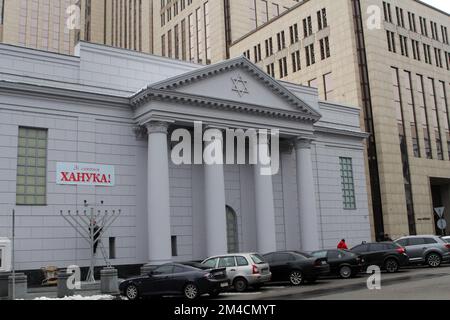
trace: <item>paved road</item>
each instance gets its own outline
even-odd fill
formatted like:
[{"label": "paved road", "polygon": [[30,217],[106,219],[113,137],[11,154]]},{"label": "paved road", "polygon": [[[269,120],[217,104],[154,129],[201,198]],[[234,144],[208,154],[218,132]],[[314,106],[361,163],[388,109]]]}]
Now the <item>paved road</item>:
[{"label": "paved road", "polygon": [[335,279],[327,279],[318,281],[316,284],[305,285],[300,287],[291,287],[284,285],[279,285],[266,287],[256,292],[249,292],[244,294],[230,293],[224,295],[221,299],[250,300],[359,300],[401,300],[424,299],[441,299],[450,300],[450,266],[447,266],[435,269],[425,267],[405,269],[395,274],[381,273],[381,290],[371,290],[367,289],[367,279],[368,275],[362,275],[356,278],[347,280]]}]

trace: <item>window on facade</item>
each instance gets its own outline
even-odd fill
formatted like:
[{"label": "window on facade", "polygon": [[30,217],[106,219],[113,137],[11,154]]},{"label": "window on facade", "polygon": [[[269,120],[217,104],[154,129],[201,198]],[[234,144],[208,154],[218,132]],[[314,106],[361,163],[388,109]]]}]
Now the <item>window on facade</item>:
[{"label": "window on facade", "polygon": [[292,65],[293,71],[294,73],[300,70],[301,70],[301,61],[300,50],[298,50],[291,54],[292,60]]},{"label": "window on facade", "polygon": [[186,21],[184,18],[181,22],[181,54],[182,60],[186,60],[187,56],[186,51],[187,53],[186,38]]},{"label": "window on facade", "polygon": [[447,27],[441,26],[442,40],[443,43],[448,45],[449,44],[448,35]]},{"label": "window on facade", "polygon": [[266,69],[268,74],[273,77],[275,76],[275,72],[274,63],[270,63],[272,64],[267,65]]},{"label": "window on facade", "polygon": [[116,238],[114,237],[110,237],[109,240],[109,259],[116,259]]},{"label": "window on facade", "polygon": [[420,118],[424,135],[424,145],[427,159],[432,159],[431,143],[430,136],[430,130],[428,118],[428,114],[426,106],[425,93],[423,79],[422,75],[416,74],[416,86],[418,94],[417,96],[418,98],[417,105],[420,111]]},{"label": "window on facade", "polygon": [[420,26],[421,30],[421,34],[427,37],[428,35],[428,31],[426,19],[422,17],[419,17]]},{"label": "window on facade", "polygon": [[288,75],[287,66],[287,58],[285,57],[281,58],[283,59],[279,59],[279,68],[280,78],[283,78],[287,76]]},{"label": "window on facade", "polygon": [[299,40],[298,28],[298,24],[293,24],[295,25],[290,26],[290,36],[291,44],[297,43]]},{"label": "window on facade", "polygon": [[3,24],[4,10],[4,0],[0,0],[0,24]]},{"label": "window on facade", "polygon": [[279,32],[277,35],[278,52],[279,51],[280,51],[285,48],[286,48],[285,36],[285,32],[283,31]]},{"label": "window on facade", "polygon": [[[227,236],[228,253],[235,253],[239,252],[238,231],[238,226],[237,215],[235,211],[231,208],[227,206],[226,209],[227,234]],[[233,259],[234,261],[234,256]]]},{"label": "window on facade", "polygon": [[445,136],[447,140],[448,152],[448,156],[450,160],[450,130],[449,132],[450,125],[450,121],[449,104],[448,106],[447,98],[446,83],[442,81],[439,81],[438,91],[437,94],[438,94],[437,98],[442,108],[444,119],[443,124],[444,122]]},{"label": "window on facade", "polygon": [[318,26],[318,30],[321,30],[327,27],[328,24],[327,19],[326,9],[324,7],[322,10],[318,11],[317,12]]},{"label": "window on facade", "polygon": [[321,59],[323,60],[330,57],[330,50],[329,41],[329,37],[327,36],[319,41],[320,43]]},{"label": "window on facade", "polygon": [[408,16],[409,26],[410,31],[417,32],[416,25],[415,14],[410,12],[408,12]]},{"label": "window on facade", "polygon": [[179,37],[179,27],[177,24],[174,28],[174,37],[175,55],[175,59],[179,59],[180,57],[179,52],[180,54],[179,45],[180,44]]},{"label": "window on facade", "polygon": [[168,51],[167,49],[168,53],[168,57],[171,58],[172,56],[172,30],[169,30],[167,36],[168,43],[167,45]]},{"label": "window on facade", "polygon": [[404,28],[405,24],[404,26],[404,20],[403,9],[398,7],[396,7],[396,13],[397,21],[397,25]]},{"label": "window on facade", "polygon": [[256,63],[262,60],[262,57],[261,44],[257,44],[259,45],[254,46],[254,59],[255,63]]},{"label": "window on facade", "polygon": [[420,157],[420,146],[418,134],[417,118],[416,113],[413,86],[411,73],[408,71],[404,71],[405,85],[406,95],[406,111],[409,116],[409,119],[411,128],[411,132],[413,151],[415,157]]},{"label": "window on facade", "polygon": [[308,18],[303,19],[303,23],[304,35],[305,38],[311,35],[312,35],[312,20],[311,16],[306,17]]},{"label": "window on facade", "polygon": [[204,3],[204,19],[205,39],[205,52],[206,64],[210,64],[211,62],[211,49],[210,32],[210,22],[209,7],[209,3],[208,1]]},{"label": "window on facade", "polygon": [[435,57],[436,66],[441,68],[443,67],[442,58],[442,54],[441,49],[435,48],[434,47]]},{"label": "window on facade", "polygon": [[439,41],[439,37],[437,25],[435,22],[431,21],[430,22],[430,26],[432,34],[432,39]]},{"label": "window on facade", "polygon": [[195,12],[196,12],[196,18],[197,44],[197,48],[196,46],[197,52],[197,59],[199,63],[203,63],[203,49],[204,51],[203,42],[203,38],[202,21],[201,8],[197,8]]},{"label": "window on facade", "polygon": [[161,54],[162,56],[166,56],[166,44],[165,40],[166,36],[164,35],[162,35],[161,38]]},{"label": "window on facade", "polygon": [[268,57],[272,55],[273,55],[274,51],[273,50],[273,41],[272,37],[270,38],[265,40],[266,57]]},{"label": "window on facade", "polygon": [[46,129],[42,129],[19,127],[17,170],[16,199],[16,205],[46,205],[46,178],[47,156],[47,141],[48,133]]},{"label": "window on facade", "polygon": [[171,246],[172,256],[174,257],[178,256],[178,251],[177,236],[172,236],[171,239]]},{"label": "window on facade", "polygon": [[443,156],[442,139],[440,127],[440,116],[438,110],[436,93],[435,82],[433,78],[427,78],[427,82],[426,89],[427,92],[430,96],[431,107],[432,113],[432,125],[435,132],[436,145],[438,157],[439,160],[444,160]]},{"label": "window on facade", "polygon": [[387,37],[388,50],[391,52],[396,53],[396,46],[395,39],[395,35],[394,33],[390,31],[386,31]]},{"label": "window on facade", "polygon": [[329,100],[333,99],[334,85],[332,77],[332,73],[331,72],[323,75],[324,92],[324,96],[325,100]]},{"label": "window on facade", "polygon": [[195,49],[196,45],[195,36],[195,24],[193,14],[190,14],[188,17],[188,21],[189,27],[188,32],[189,30],[189,60],[192,62],[196,61],[195,60]]},{"label": "window on facade", "polygon": [[393,23],[392,22],[391,7],[390,3],[386,2],[383,2],[384,16],[385,21]]},{"label": "window on facade", "polygon": [[352,158],[344,157],[340,157],[340,166],[341,180],[343,199],[343,203],[344,209],[356,209],[356,205],[355,190],[354,182],[353,169]]},{"label": "window on facade", "polygon": [[315,63],[315,59],[314,44],[308,45],[310,46],[305,47],[306,59],[306,65],[309,66]]},{"label": "window on facade", "polygon": [[407,37],[400,35],[399,37],[400,41],[401,55],[408,57],[409,56],[408,47]]},{"label": "window on facade", "polygon": [[413,56],[414,59],[420,61],[421,59],[420,53],[420,49],[419,42],[415,40],[411,40],[411,41]]},{"label": "window on facade", "polygon": [[446,66],[447,70],[450,70],[450,52],[446,52],[445,54],[446,58]]},{"label": "window on facade", "polygon": [[430,45],[424,44],[423,43],[424,58],[425,62],[429,64],[432,64],[431,53],[431,49]]}]

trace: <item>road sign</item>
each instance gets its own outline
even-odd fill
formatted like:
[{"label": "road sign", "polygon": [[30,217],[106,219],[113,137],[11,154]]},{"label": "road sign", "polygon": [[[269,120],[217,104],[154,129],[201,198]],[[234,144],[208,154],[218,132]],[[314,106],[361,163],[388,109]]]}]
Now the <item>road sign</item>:
[{"label": "road sign", "polygon": [[441,230],[445,230],[447,226],[447,223],[445,219],[439,219],[437,222],[437,227]]},{"label": "road sign", "polygon": [[444,214],[445,208],[446,207],[436,207],[438,208],[434,208],[435,213],[440,217],[438,218],[442,218]]}]

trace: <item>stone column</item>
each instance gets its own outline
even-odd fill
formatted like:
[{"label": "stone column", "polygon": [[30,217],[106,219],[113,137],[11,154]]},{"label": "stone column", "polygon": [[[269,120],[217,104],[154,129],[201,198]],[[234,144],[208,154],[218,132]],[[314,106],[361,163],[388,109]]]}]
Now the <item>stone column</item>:
[{"label": "stone column", "polygon": [[148,238],[149,264],[158,265],[172,261],[171,238],[170,205],[169,170],[168,155],[168,143],[167,139],[168,129],[168,123],[162,122],[155,122],[151,121],[146,125],[148,132],[148,230]]},{"label": "stone column", "polygon": [[223,135],[221,131],[217,129],[208,129],[215,131],[216,135],[220,135],[220,139],[209,142],[206,142],[206,147],[216,144],[217,148],[221,150],[220,155],[216,155],[217,162],[213,164],[204,163],[204,180],[205,192],[204,196],[205,202],[205,216],[206,238],[206,251],[208,256],[224,254],[228,253],[227,235],[226,212],[225,185],[224,181],[223,154]]},{"label": "stone column", "polygon": [[[263,167],[259,160],[254,168],[255,203],[256,217],[257,243],[258,252],[263,254],[275,251],[277,250],[276,241],[276,236],[275,213],[272,175],[262,175],[262,169]],[[270,150],[267,143],[263,145],[259,144],[259,148],[266,150]]]},{"label": "stone column", "polygon": [[318,223],[316,205],[315,185],[313,176],[313,172],[311,150],[311,140],[305,139],[298,139],[296,142],[296,156],[297,178],[300,222],[300,233],[302,248],[305,251],[319,250],[319,244]]}]

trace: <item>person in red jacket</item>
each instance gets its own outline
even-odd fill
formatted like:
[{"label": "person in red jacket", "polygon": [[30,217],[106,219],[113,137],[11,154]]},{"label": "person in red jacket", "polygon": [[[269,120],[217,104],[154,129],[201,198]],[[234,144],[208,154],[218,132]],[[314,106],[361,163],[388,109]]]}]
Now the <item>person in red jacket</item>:
[{"label": "person in red jacket", "polygon": [[348,249],[348,248],[346,244],[345,239],[342,239],[339,243],[337,247],[339,249],[349,250]]}]

